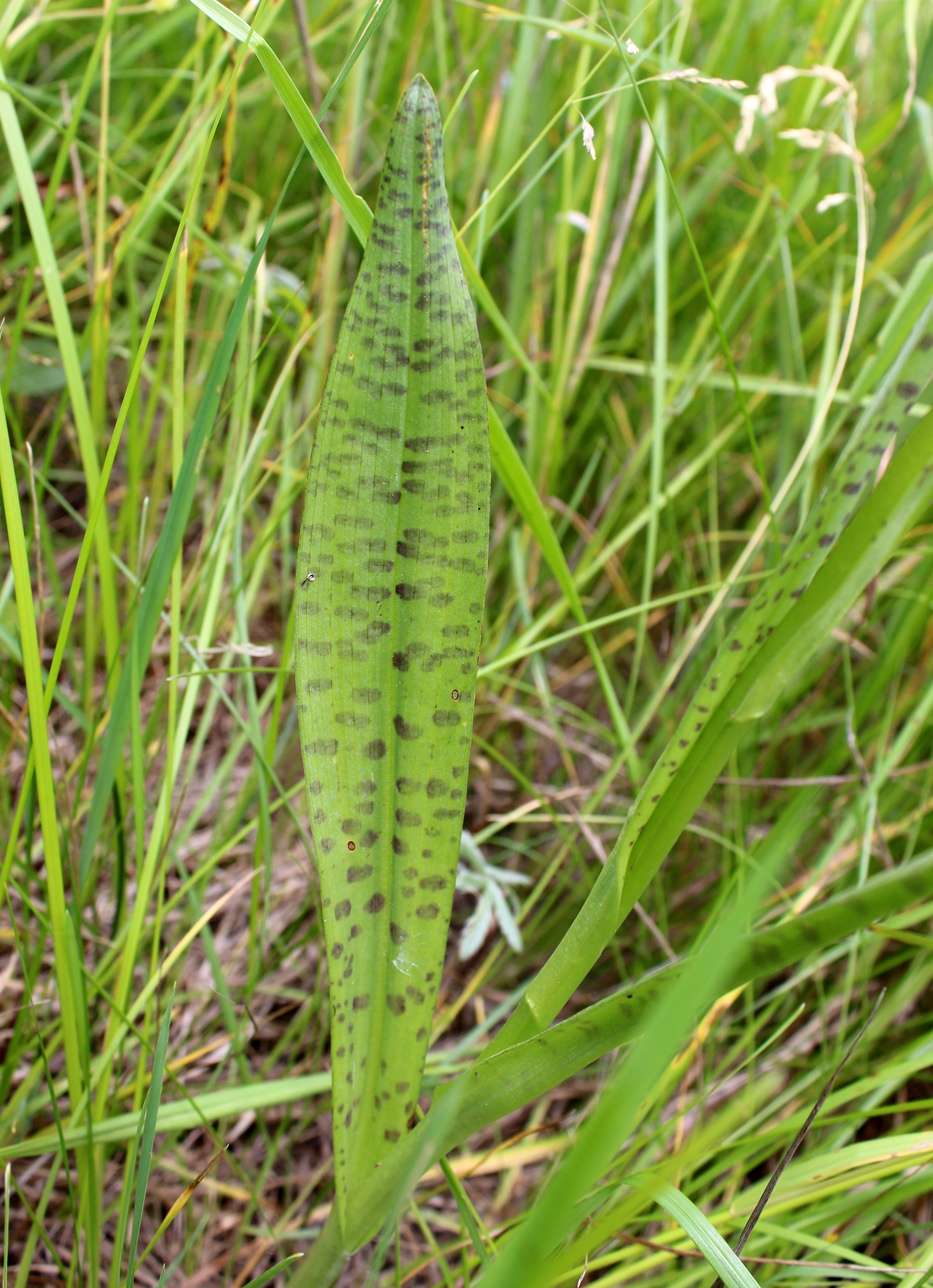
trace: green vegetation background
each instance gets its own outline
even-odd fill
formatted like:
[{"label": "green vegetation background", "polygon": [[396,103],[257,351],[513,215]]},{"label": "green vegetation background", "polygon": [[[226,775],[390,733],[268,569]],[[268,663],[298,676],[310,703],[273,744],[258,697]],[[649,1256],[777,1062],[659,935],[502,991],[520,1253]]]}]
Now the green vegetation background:
[{"label": "green vegetation background", "polygon": [[[332,1194],[327,1081],[327,985],[302,793],[291,669],[291,611],[298,507],[321,388],[360,252],[350,216],[335,203],[258,58],[188,3],[29,6],[9,0],[0,18],[0,384],[22,518],[0,562],[0,1143],[4,1280],[21,1288],[48,1266],[69,1284],[137,1281],[249,1283],[317,1237]],[[417,70],[432,81],[446,121],[447,182],[454,220],[486,288],[477,298],[490,397],[542,500],[593,631],[587,635],[500,478],[494,478],[490,568],[467,827],[479,852],[457,904],[428,1080],[465,1069],[573,922],[642,786],[733,624],[810,512],[880,372],[869,367],[893,310],[918,318],[928,303],[933,221],[933,52],[929,12],[919,4],[660,3],[612,17],[670,172],[671,188],[603,7],[385,1],[375,8],[297,3],[245,10],[314,111],[338,85],[321,123],[351,184],[372,206],[389,123],[401,90]],[[549,1282],[709,1284],[717,1232],[730,1243],[883,984],[889,992],[745,1250],[756,1283],[923,1282],[932,1262],[928,908],[924,904],[800,957],[779,975],[724,995],[654,1080],[584,1203]],[[578,1011],[704,943],[732,952],[726,904],[774,923],[921,857],[931,842],[931,526],[926,512],[823,645],[743,735],[684,834],[564,1013]],[[422,1188],[378,1250],[352,1259],[341,1282],[478,1283],[491,1246],[534,1211],[617,1061],[608,1055],[477,1134]],[[93,796],[114,711],[127,728],[107,789]],[[175,523],[164,597],[153,595],[156,540]],[[34,599],[32,639],[17,612],[14,581],[26,568]],[[25,711],[51,670],[48,736]],[[770,885],[762,912],[740,902],[762,872]],[[532,879],[526,890],[491,875],[480,859]],[[237,295],[262,234],[269,238],[247,294]],[[89,1081],[94,1139],[77,1125]],[[684,216],[715,302],[711,311]],[[201,433],[197,469],[183,451]]]}]

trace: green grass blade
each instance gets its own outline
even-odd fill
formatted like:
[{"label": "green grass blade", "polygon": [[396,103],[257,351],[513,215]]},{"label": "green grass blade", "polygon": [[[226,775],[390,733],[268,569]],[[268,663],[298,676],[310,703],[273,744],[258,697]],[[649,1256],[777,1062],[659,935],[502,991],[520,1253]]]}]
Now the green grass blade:
[{"label": "green grass blade", "polygon": [[679,1190],[670,1185],[664,1185],[657,1195],[657,1202],[683,1229],[703,1255],[708,1264],[727,1288],[758,1288],[758,1282],[752,1275],[699,1208]]},{"label": "green grass blade", "polygon": [[[4,136],[31,233],[65,373],[88,495],[93,494],[101,478],[93,424],[76,341],[58,263],[54,251],[28,150],[10,93],[0,88],[0,130]],[[102,622],[109,661],[115,659],[118,643],[117,597],[110,548],[110,535],[107,525],[98,525],[94,535],[100,581]],[[0,65],[0,83],[6,80],[4,69]]]},{"label": "green grass blade", "polygon": [[[80,1102],[84,1083],[75,983],[70,966],[64,880],[55,785],[53,778],[32,587],[28,562],[26,541],[4,405],[0,398],[0,486],[14,585],[28,707],[30,736],[35,758],[35,771],[46,875],[48,906],[55,960],[55,971],[61,1009],[61,1020],[69,1098],[73,1108]],[[83,1150],[78,1156],[81,1181],[87,1181],[87,1155]]]},{"label": "green grass blade", "polygon": [[3,1191],[4,1195],[3,1214],[3,1230],[4,1234],[3,1247],[2,1282],[2,1288],[7,1288],[8,1278],[10,1238],[9,1240],[10,1221],[11,1169],[8,1162],[4,1169],[4,1182]]},{"label": "green grass blade", "polygon": [[[587,625],[586,614],[562,549],[534,484],[495,410],[489,406],[490,447],[492,463],[522,517],[528,525],[556,579],[570,604],[573,614],[582,627]],[[591,633],[586,632],[586,645],[594,665],[620,747],[625,751],[629,769],[634,781],[640,781],[642,774],[641,766],[628,725],[598,646]]]},{"label": "green grass blade", "polygon": [[218,0],[190,0],[227,33],[253,50],[283,103],[321,174],[344,213],[359,241],[365,245],[372,219],[368,205],[350,186],[339,160],[317,121],[288,73],[272,49],[262,36]]},{"label": "green grass blade", "polygon": [[[126,1182],[122,1188],[114,1241],[114,1250],[123,1250],[127,1228],[129,1224],[133,1193],[132,1187]],[[144,1117],[140,1113],[136,1132],[131,1141],[126,1156],[124,1168],[124,1177],[128,1180],[135,1172],[144,1121]],[[107,1288],[118,1288],[121,1282],[122,1262],[121,1256],[115,1254],[111,1262]]]},{"label": "green grass blade", "polygon": [[[246,1086],[233,1086],[205,1092],[189,1099],[164,1102],[159,1109],[158,1128],[160,1132],[181,1132],[248,1111],[260,1111],[270,1106],[303,1102],[328,1093],[331,1079],[327,1073],[315,1073],[268,1083],[259,1082]],[[61,1136],[56,1132],[43,1132],[31,1138],[0,1147],[0,1163],[17,1158],[31,1157],[56,1150],[62,1142],[65,1149],[72,1149],[86,1140],[86,1128],[65,1128]],[[94,1125],[94,1138],[97,1144],[115,1144],[131,1140],[141,1128],[141,1112],[131,1111],[104,1119]]]},{"label": "green grass blade", "polygon": [[[257,271],[288,186],[287,179],[246,269],[209,373],[182,464],[140,598],[129,647],[135,654],[140,675],[144,673],[170,583],[174,563],[181,546],[195,494],[199,456],[215,425],[222,392]],[[96,773],[92,797],[84,827],[79,860],[79,886],[83,889],[90,871],[92,859],[129,726],[132,707],[133,668],[127,662],[121,671]]]},{"label": "green grass blade", "polygon": [[444,185],[441,122],[430,86],[418,76],[403,97],[389,143],[373,228],[331,365],[310,463],[298,558],[295,645],[299,723],[323,908],[333,1014],[334,1125],[338,1194],[343,1212],[360,1184],[405,1131],[417,1099],[447,937],[463,818],[488,542],[489,466],[484,372],[475,321],[454,244]]},{"label": "green grass blade", "polygon": [[173,989],[168,1000],[153,1059],[151,1080],[142,1114],[143,1128],[139,1152],[139,1165],[130,1242],[128,1284],[132,1284],[135,1276],[136,1257],[154,1146],[164,1074],[174,991]]},{"label": "green grass blade", "polygon": [[712,936],[679,977],[663,987],[644,1034],[625,1059],[616,1065],[608,1084],[547,1186],[538,1195],[536,1204],[479,1282],[485,1288],[500,1288],[520,1282],[526,1288],[548,1282],[547,1256],[575,1228],[582,1216],[576,1207],[609,1168],[615,1155],[636,1126],[643,1103],[651,1099],[696,1019],[718,996],[736,960],[738,933],[768,888],[773,872],[763,865],[750,876],[741,895],[719,920],[720,935]]},{"label": "green grass blade", "polygon": [[366,46],[384,22],[392,8],[393,0],[371,0],[361,20],[339,73],[325,96],[318,113],[318,119],[323,118],[347,77]]},{"label": "green grass blade", "polygon": [[243,1288],[262,1288],[278,1274],[296,1261],[300,1260],[302,1254],[296,1253],[282,1259],[269,1268],[256,1278],[249,1281]]}]

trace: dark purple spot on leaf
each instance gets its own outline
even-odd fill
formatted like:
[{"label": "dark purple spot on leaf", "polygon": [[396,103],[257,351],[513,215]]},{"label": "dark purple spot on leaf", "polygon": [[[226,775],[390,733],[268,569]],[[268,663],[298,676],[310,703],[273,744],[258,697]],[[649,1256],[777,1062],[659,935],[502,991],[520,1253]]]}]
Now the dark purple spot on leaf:
[{"label": "dark purple spot on leaf", "polygon": [[393,722],[396,731],[400,738],[410,741],[415,740],[421,737],[423,732],[420,726],[407,723],[401,715],[395,715]]}]

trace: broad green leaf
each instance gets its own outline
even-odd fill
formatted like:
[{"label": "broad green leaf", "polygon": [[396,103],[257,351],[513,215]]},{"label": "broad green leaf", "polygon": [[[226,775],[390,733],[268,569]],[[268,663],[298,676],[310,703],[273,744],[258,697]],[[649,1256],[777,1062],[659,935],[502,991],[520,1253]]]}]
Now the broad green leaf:
[{"label": "broad green leaf", "polygon": [[473,310],[457,257],[444,186],[441,122],[432,91],[419,75],[402,98],[391,134],[372,229],[328,375],[309,470],[299,548],[295,649],[301,741],[322,903],[331,992],[335,1162],[340,1210],[406,1130],[417,1100],[448,930],[465,799],[488,542],[489,458],[484,371]]}]

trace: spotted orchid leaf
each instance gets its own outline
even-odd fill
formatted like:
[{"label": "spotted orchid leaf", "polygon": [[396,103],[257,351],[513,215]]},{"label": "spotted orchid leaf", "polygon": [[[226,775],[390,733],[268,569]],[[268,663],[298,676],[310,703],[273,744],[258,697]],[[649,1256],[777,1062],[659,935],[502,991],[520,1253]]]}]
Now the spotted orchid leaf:
[{"label": "spotted orchid leaf", "polygon": [[444,183],[441,123],[432,90],[419,75],[404,94],[391,132],[374,219],[327,380],[309,467],[299,547],[295,648],[300,735],[322,905],[331,994],[334,1137],[338,1211],[406,1131],[417,1101],[447,938],[463,821],[487,557],[490,472],[484,370],[475,319],[455,248]]}]

